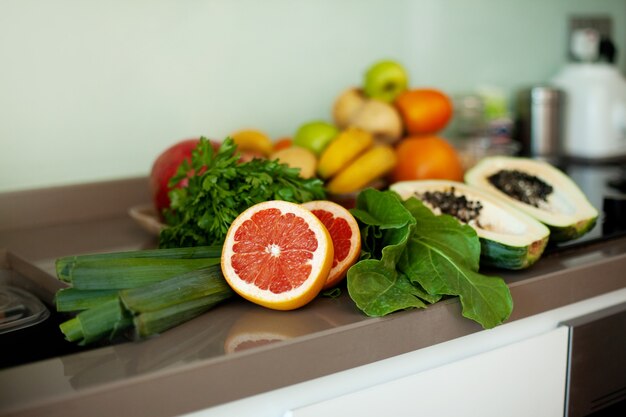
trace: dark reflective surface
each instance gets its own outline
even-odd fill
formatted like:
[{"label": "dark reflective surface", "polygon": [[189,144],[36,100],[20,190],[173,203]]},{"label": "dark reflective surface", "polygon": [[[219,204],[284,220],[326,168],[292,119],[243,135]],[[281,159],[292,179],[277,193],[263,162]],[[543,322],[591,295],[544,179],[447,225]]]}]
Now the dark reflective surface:
[{"label": "dark reflective surface", "polygon": [[596,164],[586,162],[565,161],[555,164],[572,178],[585,194],[591,203],[600,213],[598,220],[592,230],[581,238],[549,247],[547,251],[556,251],[597,241],[605,240],[626,235],[626,161],[618,161],[610,163]]}]

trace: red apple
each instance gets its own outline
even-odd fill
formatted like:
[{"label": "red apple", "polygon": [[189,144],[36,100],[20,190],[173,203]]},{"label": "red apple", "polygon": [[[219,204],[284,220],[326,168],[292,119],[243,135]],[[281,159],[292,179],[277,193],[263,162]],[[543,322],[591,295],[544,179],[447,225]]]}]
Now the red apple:
[{"label": "red apple", "polygon": [[[151,170],[150,179],[150,187],[152,194],[153,203],[157,212],[161,217],[165,208],[169,208],[170,204],[169,193],[171,189],[168,184],[172,175],[173,177],[184,160],[190,161],[192,151],[197,147],[200,139],[187,139],[179,142],[168,148],[160,154],[154,162]],[[184,178],[175,187],[185,187],[188,181]],[[220,143],[211,140],[212,145],[215,150],[219,149]]]}]

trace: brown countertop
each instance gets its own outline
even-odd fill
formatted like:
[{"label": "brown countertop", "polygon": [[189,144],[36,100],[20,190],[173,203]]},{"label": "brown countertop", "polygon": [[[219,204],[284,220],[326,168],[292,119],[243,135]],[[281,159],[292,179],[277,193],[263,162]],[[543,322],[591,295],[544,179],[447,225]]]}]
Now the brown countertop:
[{"label": "brown countertop", "polygon": [[[477,324],[462,317],[457,299],[445,300],[426,309],[401,312],[382,318],[369,318],[360,313],[345,292],[337,299],[320,297],[300,310],[288,312],[273,311],[236,299],[155,338],[138,342],[129,341],[86,349],[0,371],[0,415],[75,415],[122,415],[133,409],[133,415],[170,415],[193,411],[297,383],[437,344],[482,330]],[[129,207],[149,202],[145,177],[94,184],[0,194],[0,270],[11,271],[14,281],[36,282],[44,288],[36,294],[47,301],[58,284],[53,275],[54,260],[59,256],[82,253],[140,249],[156,246],[155,238],[136,224],[127,213]],[[548,254],[528,271],[495,271],[509,283],[515,306],[510,322],[612,291],[626,286],[626,238],[622,237]],[[134,406],[148,392],[152,400],[141,402],[141,412]],[[177,401],[168,401],[174,391]]]}]

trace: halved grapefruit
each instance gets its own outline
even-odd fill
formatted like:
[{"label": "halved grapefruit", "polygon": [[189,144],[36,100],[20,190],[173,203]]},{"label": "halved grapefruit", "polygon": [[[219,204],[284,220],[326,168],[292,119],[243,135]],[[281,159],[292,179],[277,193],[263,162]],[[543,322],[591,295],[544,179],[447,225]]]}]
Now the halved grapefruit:
[{"label": "halved grapefruit", "polygon": [[332,240],[334,249],[334,257],[331,270],[323,289],[330,288],[338,284],[346,275],[347,271],[359,258],[361,246],[361,239],[359,227],[357,221],[347,209],[340,205],[331,201],[323,200],[317,200],[304,203],[301,205],[318,217],[328,230]]},{"label": "halved grapefruit", "polygon": [[305,208],[297,204],[284,201],[268,201],[254,205],[243,212],[234,220],[229,229],[223,246],[221,264],[224,277],[235,292],[250,301],[269,308],[280,310],[289,310],[299,308],[314,299],[325,284],[332,265],[334,252],[331,238],[327,229],[315,215]]}]

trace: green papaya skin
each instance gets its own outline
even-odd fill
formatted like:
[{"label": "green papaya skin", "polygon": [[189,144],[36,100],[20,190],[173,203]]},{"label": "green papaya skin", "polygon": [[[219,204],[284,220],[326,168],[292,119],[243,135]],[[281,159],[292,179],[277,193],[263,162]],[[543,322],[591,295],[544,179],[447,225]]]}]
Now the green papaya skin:
[{"label": "green papaya skin", "polygon": [[497,241],[480,238],[481,246],[481,265],[485,265],[512,270],[519,270],[527,268],[536,263],[540,258],[548,242],[548,237],[534,242],[527,246],[511,246]]}]

